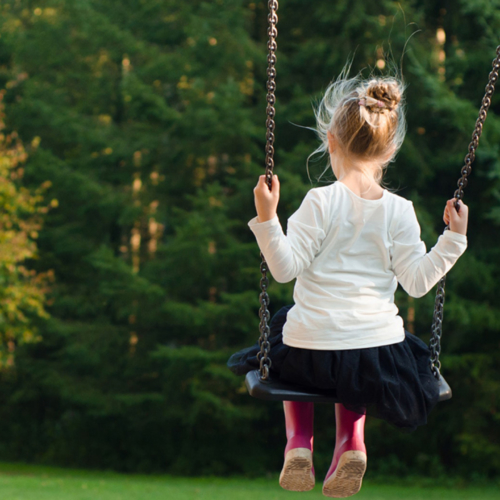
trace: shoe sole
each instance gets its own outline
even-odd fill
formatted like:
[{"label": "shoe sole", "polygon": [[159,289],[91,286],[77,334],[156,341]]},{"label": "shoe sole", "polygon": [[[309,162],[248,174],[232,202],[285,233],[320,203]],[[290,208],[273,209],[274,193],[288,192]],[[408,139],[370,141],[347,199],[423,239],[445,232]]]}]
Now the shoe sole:
[{"label": "shoe sole", "polygon": [[287,452],[283,468],[280,476],[279,483],[282,488],[291,491],[308,491],[314,488],[315,482],[315,478],[312,472],[312,451],[306,448],[296,448]]},{"label": "shoe sole", "polygon": [[334,472],[323,484],[323,495],[335,498],[342,498],[354,495],[360,491],[363,477],[366,470],[367,460],[367,455],[363,452],[354,450],[345,452],[341,456],[337,467]]}]

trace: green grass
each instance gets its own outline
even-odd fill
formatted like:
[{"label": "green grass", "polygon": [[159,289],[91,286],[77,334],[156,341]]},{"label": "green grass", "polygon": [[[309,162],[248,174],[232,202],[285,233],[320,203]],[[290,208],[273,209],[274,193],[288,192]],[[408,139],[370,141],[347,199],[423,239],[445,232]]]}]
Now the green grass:
[{"label": "green grass", "polygon": [[[180,500],[252,500],[259,499],[268,500],[301,499],[305,500],[324,498],[321,493],[321,484],[317,484],[313,491],[305,493],[284,492],[278,485],[277,476],[269,479],[219,478],[182,478],[167,476],[153,476],[127,475],[105,472],[95,472],[13,464],[0,464],[0,499],[5,500]],[[500,487],[492,485],[461,488],[450,486],[434,485],[432,481],[426,481],[426,486],[416,486],[407,481],[407,485],[391,485],[389,480],[384,484],[366,483],[355,499],[386,500],[441,500],[448,499],[487,500],[500,499]]]}]

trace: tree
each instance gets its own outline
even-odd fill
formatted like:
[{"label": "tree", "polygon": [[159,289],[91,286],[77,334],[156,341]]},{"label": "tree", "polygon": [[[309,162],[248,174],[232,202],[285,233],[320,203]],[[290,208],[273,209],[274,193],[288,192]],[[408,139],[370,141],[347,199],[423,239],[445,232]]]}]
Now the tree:
[{"label": "tree", "polygon": [[[13,365],[16,346],[40,340],[36,321],[48,317],[45,307],[45,298],[52,275],[50,271],[43,273],[38,273],[27,265],[28,261],[38,258],[36,240],[41,229],[43,214],[47,213],[49,207],[42,205],[44,193],[50,185],[50,180],[33,192],[20,185],[28,156],[21,140],[15,132],[8,133],[0,132],[0,368],[4,369]],[[3,98],[5,94],[4,89],[0,94],[0,131],[5,130]],[[57,206],[57,200],[53,199],[50,205]],[[35,139],[32,147],[37,147]]]}]

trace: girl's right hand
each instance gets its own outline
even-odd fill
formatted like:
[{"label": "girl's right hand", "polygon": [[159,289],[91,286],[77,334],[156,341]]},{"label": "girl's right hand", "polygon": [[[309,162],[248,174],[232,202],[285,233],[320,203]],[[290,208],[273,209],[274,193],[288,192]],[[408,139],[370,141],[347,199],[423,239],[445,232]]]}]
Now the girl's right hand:
[{"label": "girl's right hand", "polygon": [[448,200],[445,208],[444,213],[443,219],[445,224],[449,225],[451,231],[459,233],[465,235],[467,234],[468,212],[468,206],[464,204],[460,199],[459,204],[459,211],[456,210],[455,205],[456,199],[455,198]]},{"label": "girl's right hand", "polygon": [[266,182],[266,175],[260,175],[259,180],[254,190],[254,194],[255,204],[258,216],[258,222],[265,222],[271,219],[276,215],[280,194],[280,185],[277,174],[272,176],[272,190],[270,190]]}]

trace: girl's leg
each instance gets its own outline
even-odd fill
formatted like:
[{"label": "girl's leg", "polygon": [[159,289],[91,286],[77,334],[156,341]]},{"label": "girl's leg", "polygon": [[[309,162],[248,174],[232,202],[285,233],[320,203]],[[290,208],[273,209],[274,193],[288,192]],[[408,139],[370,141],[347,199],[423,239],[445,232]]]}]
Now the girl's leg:
[{"label": "girl's leg", "polygon": [[285,454],[290,450],[296,448],[306,448],[312,451],[313,447],[313,430],[314,408],[314,403],[307,402],[285,401],[283,403],[284,409],[286,430],[287,444],[285,450]]},{"label": "girl's leg", "polygon": [[314,470],[312,462],[313,434],[314,403],[301,402],[283,401],[285,417],[287,444],[285,450],[285,461],[280,477],[280,485],[285,489],[293,491],[308,491],[314,487]]},{"label": "girl's leg", "polygon": [[364,442],[364,428],[366,416],[346,409],[342,404],[337,403],[335,406],[336,418],[336,438],[335,449],[331,466],[328,474],[334,471],[336,467],[340,457],[344,452],[352,450],[358,450],[366,453],[366,448]]},{"label": "girl's leg", "polygon": [[358,413],[347,410],[342,404],[336,404],[336,443],[331,466],[326,476],[323,488],[323,495],[334,497],[342,497],[354,495],[360,490],[363,476],[366,469],[366,447],[364,443],[364,427],[366,416]]}]

